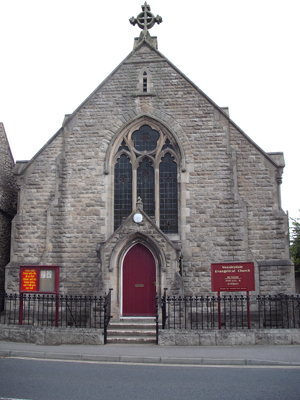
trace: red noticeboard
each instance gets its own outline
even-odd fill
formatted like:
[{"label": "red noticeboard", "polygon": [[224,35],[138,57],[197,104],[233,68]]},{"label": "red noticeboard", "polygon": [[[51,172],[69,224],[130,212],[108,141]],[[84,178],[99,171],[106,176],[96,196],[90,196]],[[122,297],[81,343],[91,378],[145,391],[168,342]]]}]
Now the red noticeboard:
[{"label": "red noticeboard", "polygon": [[250,262],[239,262],[237,263],[217,263],[211,264],[211,274],[212,290],[213,292],[230,291],[247,291],[247,292],[255,290],[254,267],[254,263]]},{"label": "red noticeboard", "polygon": [[32,292],[35,293],[40,293],[59,294],[59,266],[20,266],[20,293]]},{"label": "red noticeboard", "polygon": [[23,269],[21,273],[21,291],[33,291],[33,292],[37,291],[37,270],[35,269]]}]

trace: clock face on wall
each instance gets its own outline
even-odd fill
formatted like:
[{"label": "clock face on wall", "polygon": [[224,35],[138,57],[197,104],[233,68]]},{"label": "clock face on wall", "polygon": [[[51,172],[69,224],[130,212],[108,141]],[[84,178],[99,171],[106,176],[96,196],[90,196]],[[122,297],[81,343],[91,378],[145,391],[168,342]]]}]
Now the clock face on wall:
[{"label": "clock face on wall", "polygon": [[139,223],[141,223],[143,220],[143,216],[141,215],[143,214],[138,213],[134,214],[133,218],[134,222]]}]

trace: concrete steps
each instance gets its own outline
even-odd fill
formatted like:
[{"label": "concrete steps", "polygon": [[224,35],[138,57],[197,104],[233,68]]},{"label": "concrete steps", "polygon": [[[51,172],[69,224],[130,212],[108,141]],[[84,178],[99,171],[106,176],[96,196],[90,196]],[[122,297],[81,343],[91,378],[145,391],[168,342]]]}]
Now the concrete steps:
[{"label": "concrete steps", "polygon": [[142,319],[135,318],[129,319],[127,318],[117,322],[110,322],[107,331],[107,344],[156,344],[156,329],[155,318],[140,318]]}]

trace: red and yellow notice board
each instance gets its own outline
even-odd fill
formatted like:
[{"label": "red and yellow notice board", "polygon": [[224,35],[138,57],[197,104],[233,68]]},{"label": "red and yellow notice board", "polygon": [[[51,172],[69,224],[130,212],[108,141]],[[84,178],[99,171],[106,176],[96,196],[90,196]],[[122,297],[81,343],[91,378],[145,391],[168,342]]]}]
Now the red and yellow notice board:
[{"label": "red and yellow notice board", "polygon": [[20,266],[20,284],[19,288],[21,293],[31,292],[38,293],[59,293],[59,266]]},{"label": "red and yellow notice board", "polygon": [[255,291],[254,262],[241,262],[239,263],[219,263],[211,264],[211,273],[212,291],[216,292],[227,291]]},{"label": "red and yellow notice board", "polygon": [[21,291],[37,291],[37,270],[35,269],[23,269],[21,272]]}]

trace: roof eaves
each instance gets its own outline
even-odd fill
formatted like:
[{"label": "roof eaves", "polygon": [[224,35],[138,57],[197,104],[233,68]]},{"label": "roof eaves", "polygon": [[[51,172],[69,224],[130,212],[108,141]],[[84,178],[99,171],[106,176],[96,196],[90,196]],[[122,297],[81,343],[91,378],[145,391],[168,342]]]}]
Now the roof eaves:
[{"label": "roof eaves", "polygon": [[14,164],[15,164],[14,158],[12,153],[10,145],[8,139],[5,129],[4,125],[1,121],[0,123],[1,127],[3,131],[5,140],[6,140],[8,151],[9,149],[10,155],[11,157]]},{"label": "roof eaves", "polygon": [[127,57],[112,71],[82,103],[76,108],[74,112],[64,119],[62,126],[46,143],[32,158],[21,171],[19,171],[18,175],[20,175],[27,170],[27,169],[34,161],[43,151],[63,130],[63,129],[74,117],[78,112],[101,87],[107,82],[110,77],[114,75],[117,71],[123,64],[132,54],[135,51],[131,51]]},{"label": "roof eaves", "polygon": [[169,65],[173,68],[188,82],[204,97],[210,102],[212,106],[216,108],[229,122],[231,124],[260,152],[275,166],[278,167],[277,163],[259,146],[233,121],[230,118],[226,112],[219,106],[207,95],[193,82],[183,73],[168,59],[161,53],[156,49],[152,49],[157,52],[157,54],[164,58]]},{"label": "roof eaves", "polygon": [[67,117],[65,119],[62,126],[65,127],[80,110],[80,109],[84,107],[84,106],[100,88],[105,85],[105,84],[121,67],[127,59],[131,57],[135,50],[132,50],[119,65],[104,79],[88,97],[76,108],[74,112]]},{"label": "roof eaves", "polygon": [[[24,168],[14,174],[16,175],[20,175],[24,173],[27,169],[35,160],[44,150],[63,130],[62,126],[45,144],[31,159],[27,161],[27,163],[24,167]],[[17,163],[19,162],[18,160]],[[22,162],[24,162],[23,160]]]}]

